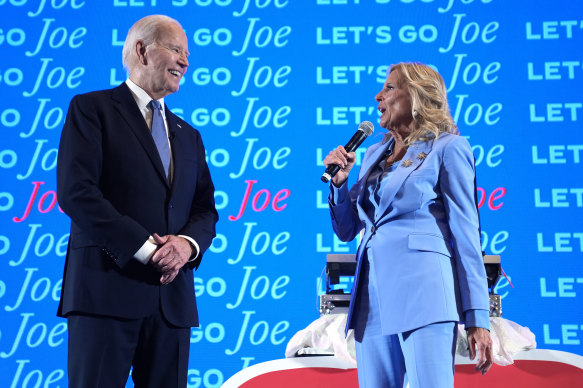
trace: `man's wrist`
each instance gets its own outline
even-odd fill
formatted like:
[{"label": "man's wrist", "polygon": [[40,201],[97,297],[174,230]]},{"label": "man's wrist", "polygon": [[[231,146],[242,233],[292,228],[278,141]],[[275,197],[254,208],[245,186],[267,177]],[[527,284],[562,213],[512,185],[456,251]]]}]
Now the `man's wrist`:
[{"label": "man's wrist", "polygon": [[196,249],[193,243],[189,240],[185,238],[184,239],[188,244],[191,250],[191,252],[188,258],[188,261],[190,261],[193,257],[196,252]]},{"label": "man's wrist", "polygon": [[199,248],[195,240],[194,241],[191,237],[184,235],[178,235],[187,241],[188,242],[191,249],[191,253],[187,261],[190,262],[194,261],[199,255]]}]

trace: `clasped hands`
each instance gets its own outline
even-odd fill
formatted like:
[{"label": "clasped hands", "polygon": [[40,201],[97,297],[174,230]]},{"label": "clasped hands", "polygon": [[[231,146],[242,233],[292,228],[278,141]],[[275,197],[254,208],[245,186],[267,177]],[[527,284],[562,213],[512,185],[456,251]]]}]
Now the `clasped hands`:
[{"label": "clasped hands", "polygon": [[158,247],[150,260],[151,264],[161,273],[160,284],[166,285],[172,282],[176,277],[180,270],[192,255],[192,248],[189,242],[183,237],[172,235],[160,236],[154,232],[153,236],[154,240]]}]

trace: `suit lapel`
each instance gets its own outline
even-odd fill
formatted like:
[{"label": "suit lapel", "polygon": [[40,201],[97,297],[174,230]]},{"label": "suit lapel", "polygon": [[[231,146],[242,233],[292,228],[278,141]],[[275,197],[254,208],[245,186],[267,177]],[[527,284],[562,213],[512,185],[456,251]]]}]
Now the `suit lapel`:
[{"label": "suit lapel", "polygon": [[127,85],[124,83],[113,90],[112,99],[118,103],[114,105],[130,129],[135,135],[147,154],[161,178],[168,184],[165,174],[162,162],[150,131]]},{"label": "suit lapel", "polygon": [[407,177],[421,165],[432,148],[433,140],[428,141],[419,141],[412,144],[408,149],[405,155],[395,170],[389,178],[389,181],[382,193],[380,201],[380,205],[379,214],[384,215],[391,202],[392,202],[396,194],[401,188]]},{"label": "suit lapel", "polygon": [[182,127],[175,116],[166,105],[165,109],[166,113],[166,118],[171,146],[173,163],[173,174],[172,187],[175,187],[176,182],[180,179],[181,173],[181,168],[183,168],[181,161],[185,154],[183,147],[182,148],[183,142],[179,140],[182,132]]}]

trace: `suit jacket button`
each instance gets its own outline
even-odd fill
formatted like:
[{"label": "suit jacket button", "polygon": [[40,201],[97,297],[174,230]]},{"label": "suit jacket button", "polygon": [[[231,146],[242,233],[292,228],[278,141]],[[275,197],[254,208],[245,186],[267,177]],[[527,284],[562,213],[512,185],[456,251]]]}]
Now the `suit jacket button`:
[{"label": "suit jacket button", "polygon": [[371,233],[374,233],[375,231],[375,227],[373,226],[371,226]]}]

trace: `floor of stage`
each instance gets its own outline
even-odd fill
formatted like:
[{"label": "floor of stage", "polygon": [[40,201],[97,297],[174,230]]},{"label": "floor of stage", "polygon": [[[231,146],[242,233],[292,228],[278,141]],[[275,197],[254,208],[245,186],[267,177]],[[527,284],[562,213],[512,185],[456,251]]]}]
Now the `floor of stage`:
[{"label": "floor of stage", "polygon": [[[539,388],[554,388],[583,386],[583,357],[575,354],[553,350],[535,349],[520,352],[514,356],[514,364],[506,366],[494,365],[486,375],[482,376],[474,371],[473,362],[467,358],[457,355],[456,362],[455,388],[490,388],[494,387]],[[358,387],[357,374],[353,364],[330,356],[312,356],[291,358],[269,361],[251,366],[239,372],[226,381],[222,388],[232,388],[236,387],[249,388],[269,387],[286,388],[290,387],[315,388],[329,387],[340,388]]]}]

